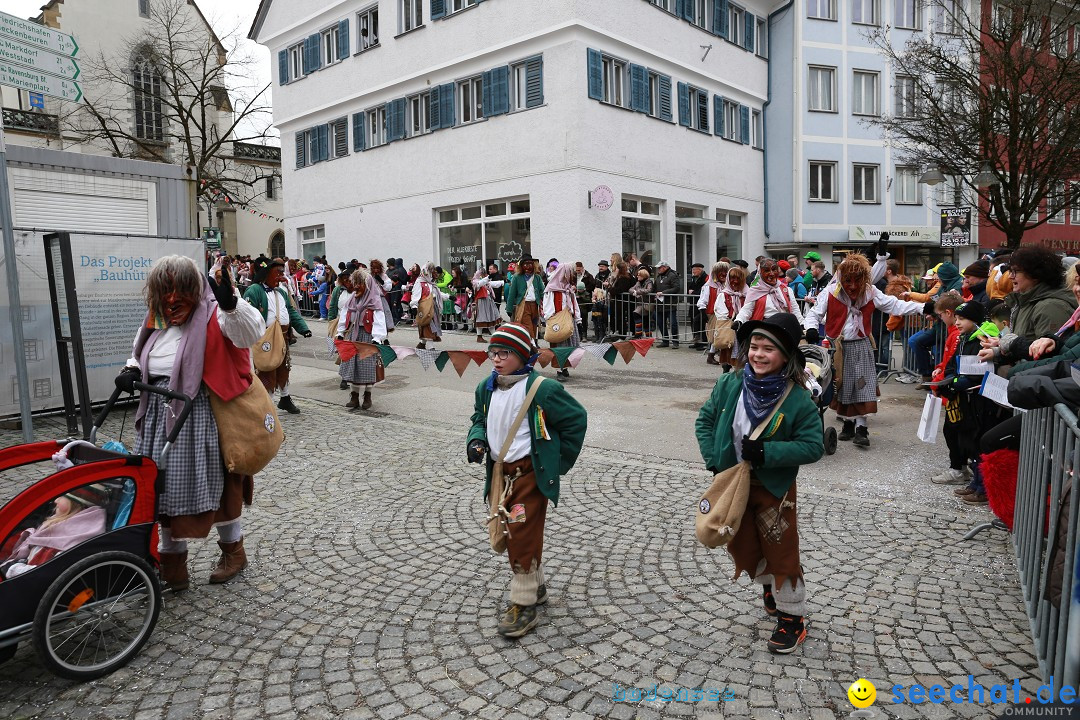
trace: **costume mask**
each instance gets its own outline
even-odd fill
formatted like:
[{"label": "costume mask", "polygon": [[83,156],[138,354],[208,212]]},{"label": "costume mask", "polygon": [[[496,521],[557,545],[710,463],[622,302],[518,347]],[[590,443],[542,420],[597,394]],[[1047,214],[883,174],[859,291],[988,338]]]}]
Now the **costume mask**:
[{"label": "costume mask", "polygon": [[190,298],[173,291],[165,295],[163,299],[162,307],[166,322],[171,326],[181,326],[185,324],[189,318],[194,308],[195,303]]}]

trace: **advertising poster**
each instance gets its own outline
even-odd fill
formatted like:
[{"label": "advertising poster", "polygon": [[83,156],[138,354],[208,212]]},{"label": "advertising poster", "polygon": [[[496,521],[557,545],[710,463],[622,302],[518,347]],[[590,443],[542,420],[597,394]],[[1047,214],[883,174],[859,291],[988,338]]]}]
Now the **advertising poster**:
[{"label": "advertising poster", "polygon": [[971,207],[962,207],[960,208],[946,208],[940,210],[940,241],[942,247],[960,247],[969,245],[971,241]]}]

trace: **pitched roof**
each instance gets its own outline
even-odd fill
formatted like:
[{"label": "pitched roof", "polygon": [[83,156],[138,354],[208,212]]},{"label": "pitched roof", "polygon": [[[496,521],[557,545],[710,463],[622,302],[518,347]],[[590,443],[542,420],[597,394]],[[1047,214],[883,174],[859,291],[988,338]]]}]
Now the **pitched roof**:
[{"label": "pitched roof", "polygon": [[261,30],[262,25],[271,4],[271,0],[260,0],[259,6],[256,12],[254,20],[247,37],[252,40],[258,42],[256,37]]}]

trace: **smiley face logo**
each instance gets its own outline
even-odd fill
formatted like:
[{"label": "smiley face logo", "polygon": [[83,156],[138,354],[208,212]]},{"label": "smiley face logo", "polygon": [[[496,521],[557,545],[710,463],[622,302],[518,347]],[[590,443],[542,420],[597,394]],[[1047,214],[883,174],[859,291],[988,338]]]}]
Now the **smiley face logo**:
[{"label": "smiley face logo", "polygon": [[866,708],[873,704],[876,698],[876,688],[872,683],[865,679],[860,678],[849,686],[848,691],[848,698],[852,705],[857,708]]}]

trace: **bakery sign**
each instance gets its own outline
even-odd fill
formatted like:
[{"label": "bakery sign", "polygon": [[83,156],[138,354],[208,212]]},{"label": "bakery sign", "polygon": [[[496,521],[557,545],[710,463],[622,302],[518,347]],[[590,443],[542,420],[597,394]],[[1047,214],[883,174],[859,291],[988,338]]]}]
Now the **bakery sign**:
[{"label": "bakery sign", "polygon": [[849,229],[849,241],[863,243],[877,242],[882,231],[889,233],[889,242],[914,243],[929,243],[940,244],[940,229],[935,227],[911,226],[873,226],[851,225]]},{"label": "bakery sign", "polygon": [[609,186],[601,185],[588,193],[589,205],[590,208],[606,211],[613,205],[614,197],[612,189]]}]

